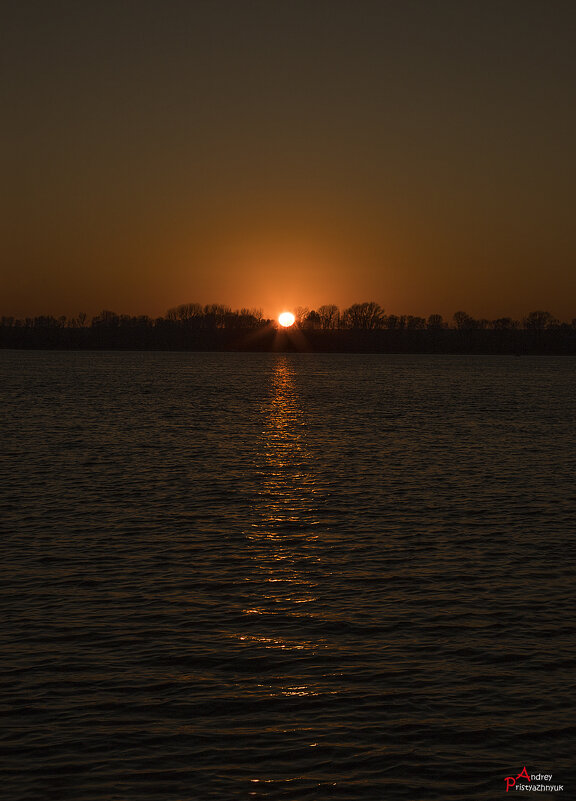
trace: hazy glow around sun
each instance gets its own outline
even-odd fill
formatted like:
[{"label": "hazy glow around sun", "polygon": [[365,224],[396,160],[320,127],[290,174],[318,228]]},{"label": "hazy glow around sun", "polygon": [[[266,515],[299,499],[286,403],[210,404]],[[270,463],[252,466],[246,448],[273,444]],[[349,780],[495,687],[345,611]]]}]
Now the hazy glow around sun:
[{"label": "hazy glow around sun", "polygon": [[295,316],[290,312],[283,312],[279,315],[278,320],[279,324],[283,327],[289,327],[293,325],[295,321]]}]

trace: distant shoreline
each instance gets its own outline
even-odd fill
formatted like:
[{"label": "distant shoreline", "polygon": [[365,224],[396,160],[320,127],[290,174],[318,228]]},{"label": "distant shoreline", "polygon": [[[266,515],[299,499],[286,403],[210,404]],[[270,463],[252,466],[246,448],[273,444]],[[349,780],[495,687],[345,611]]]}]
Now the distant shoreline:
[{"label": "distant shoreline", "polygon": [[74,328],[0,328],[0,348],[19,350],[53,350],[94,351],[111,350],[207,352],[306,353],[456,354],[509,355],[576,355],[576,330],[569,326],[538,331],[522,330],[459,330],[453,329],[431,330],[343,330],[323,331],[298,329],[280,330],[267,324],[259,328],[247,330],[188,330],[181,327],[135,329],[98,327]]}]

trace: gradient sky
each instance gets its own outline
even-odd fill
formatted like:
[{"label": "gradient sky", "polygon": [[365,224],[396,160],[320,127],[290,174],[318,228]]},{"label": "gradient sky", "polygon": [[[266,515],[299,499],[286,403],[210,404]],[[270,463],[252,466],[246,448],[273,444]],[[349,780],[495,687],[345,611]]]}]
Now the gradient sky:
[{"label": "gradient sky", "polygon": [[460,308],[477,317],[520,316],[534,309],[546,309],[566,321],[576,317],[576,227],[574,220],[576,173],[576,3],[569,0],[330,0],[12,0],[5,5],[0,26],[3,188],[0,314],[16,315],[96,313],[104,308],[121,313],[159,315],[178,303],[193,302],[262,307],[268,316],[290,307],[377,300],[390,313],[451,315]]}]

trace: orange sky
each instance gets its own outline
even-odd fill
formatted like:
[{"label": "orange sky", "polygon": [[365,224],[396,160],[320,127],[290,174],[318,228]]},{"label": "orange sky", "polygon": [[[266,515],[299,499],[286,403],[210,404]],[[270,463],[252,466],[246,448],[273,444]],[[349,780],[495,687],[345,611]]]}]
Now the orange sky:
[{"label": "orange sky", "polygon": [[260,307],[271,317],[283,308],[376,300],[390,313],[451,315],[460,308],[477,317],[520,316],[540,307],[567,321],[576,316],[576,235],[572,214],[575,167],[576,114],[573,98],[576,58],[573,40],[576,12],[570,3],[529,0],[475,4],[328,0],[301,2],[140,3],[136,12],[129,4],[64,3],[53,8],[36,0],[9,10],[2,77],[8,110],[0,285],[0,314],[16,315],[96,313],[105,307],[121,313],[161,315],[171,306],[190,301]]}]

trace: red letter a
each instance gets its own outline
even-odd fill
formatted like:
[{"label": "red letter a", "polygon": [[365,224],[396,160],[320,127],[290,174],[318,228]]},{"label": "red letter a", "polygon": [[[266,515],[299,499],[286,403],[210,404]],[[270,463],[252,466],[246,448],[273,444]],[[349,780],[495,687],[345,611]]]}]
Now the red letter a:
[{"label": "red letter a", "polygon": [[529,781],[531,781],[530,775],[527,772],[527,770],[525,766],[524,766],[522,771],[517,775],[516,780],[522,776],[526,778]]}]

